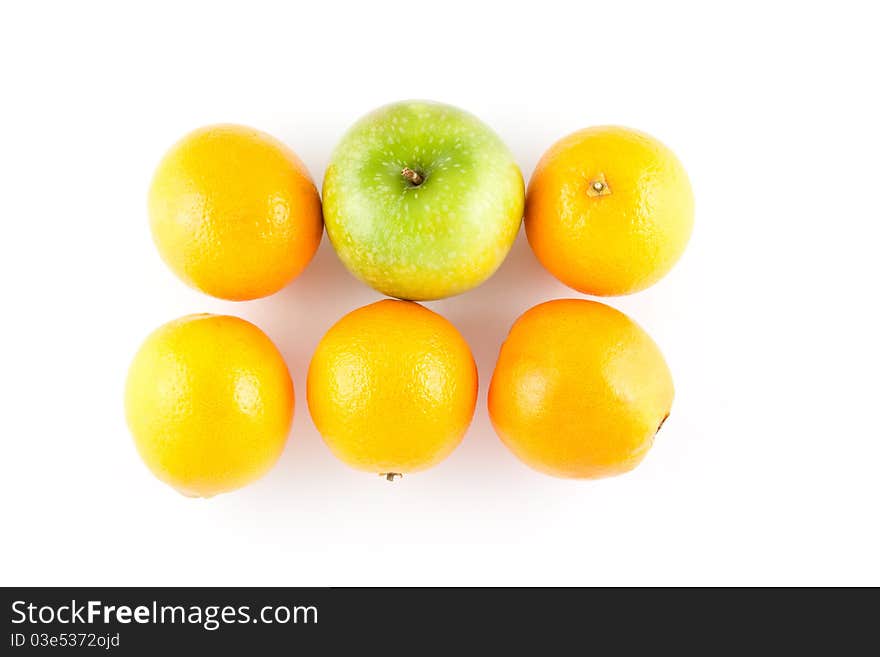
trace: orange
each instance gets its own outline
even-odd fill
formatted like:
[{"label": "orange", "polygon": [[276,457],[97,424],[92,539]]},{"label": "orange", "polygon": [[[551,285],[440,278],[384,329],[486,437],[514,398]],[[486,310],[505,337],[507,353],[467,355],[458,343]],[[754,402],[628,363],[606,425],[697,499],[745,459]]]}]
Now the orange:
[{"label": "orange", "polygon": [[525,226],[529,243],[543,266],[565,284],[581,292],[600,296],[629,294],[649,287],[665,275],[682,255],[692,231],[694,208],[693,195],[687,174],[676,156],[660,142],[646,134],[622,127],[606,126],[585,129],[567,136],[555,144],[542,156],[530,180],[526,199]]},{"label": "orange", "polygon": [[307,385],[308,404],[313,421],[331,451],[342,461],[355,468],[384,475],[388,478],[429,468],[446,458],[460,442],[473,417],[478,385],[476,367],[469,347],[455,327],[443,317],[414,302],[383,300],[356,310],[343,317],[322,338],[310,363]]},{"label": "orange", "polygon": [[158,166],[149,193],[149,212],[153,238],[164,261],[186,283],[210,295],[230,300],[247,300],[266,296],[280,290],[305,268],[318,247],[323,229],[320,198],[305,166],[289,148],[269,135],[248,127],[233,125],[217,125],[202,128],[190,133],[173,146]]},{"label": "orange", "polygon": [[127,420],[141,458],[158,478],[188,496],[208,497],[238,488],[260,477],[272,467],[282,453],[291,425],[294,409],[294,389],[288,370],[281,355],[269,338],[256,326],[237,317],[201,314],[186,316],[166,324],[152,333],[140,348],[130,367],[126,384],[125,403]]},{"label": "orange", "polygon": [[672,379],[661,352],[649,336],[626,315],[604,304],[588,300],[568,299],[547,302],[534,307],[517,319],[502,346],[489,390],[488,404],[491,420],[500,438],[520,460],[537,470],[554,476],[576,478],[599,478],[623,473],[635,467],[651,447],[654,435],[669,414],[674,394]]}]

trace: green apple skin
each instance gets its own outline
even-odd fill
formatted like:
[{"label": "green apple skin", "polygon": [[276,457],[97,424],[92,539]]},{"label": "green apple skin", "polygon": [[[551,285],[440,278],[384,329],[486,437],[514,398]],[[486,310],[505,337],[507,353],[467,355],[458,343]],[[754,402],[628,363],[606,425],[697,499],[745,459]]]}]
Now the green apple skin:
[{"label": "green apple skin", "polygon": [[[473,115],[452,106],[426,101],[404,101],[382,107],[356,121],[334,150],[323,183],[323,210],[328,235],[342,262],[356,277],[388,296],[412,300],[433,300],[459,294],[481,284],[500,266],[515,240],[523,215],[524,189],[523,176],[508,148],[492,130]],[[406,169],[419,175],[417,179],[407,178]]]}]

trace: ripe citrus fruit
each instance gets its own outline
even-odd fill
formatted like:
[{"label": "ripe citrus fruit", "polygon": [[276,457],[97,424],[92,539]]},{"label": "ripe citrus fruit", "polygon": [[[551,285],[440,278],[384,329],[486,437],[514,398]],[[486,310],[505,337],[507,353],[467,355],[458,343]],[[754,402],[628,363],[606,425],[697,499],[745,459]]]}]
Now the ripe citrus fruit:
[{"label": "ripe citrus fruit", "polygon": [[598,302],[570,299],[552,301],[537,305],[517,319],[501,349],[490,386],[488,400],[490,418],[501,439],[519,459],[535,469],[559,477],[596,478],[620,474],[637,466],[653,443],[653,437],[670,412],[674,394],[671,376],[660,350],[648,335],[626,315]]},{"label": "ripe citrus fruit", "polygon": [[390,480],[394,475],[424,470],[443,460],[459,444],[473,416],[478,388],[476,367],[467,343],[451,323],[439,315],[415,303],[395,300],[383,300],[351,312],[334,325],[321,340],[311,362],[308,374],[307,395],[312,419],[328,446],[339,459],[358,469],[386,475]]},{"label": "ripe citrus fruit", "polygon": [[163,259],[182,280],[207,294],[230,300],[245,300],[263,297],[278,291],[297,276],[309,262],[319,245],[323,228],[319,195],[304,165],[292,151],[269,135],[247,127],[232,125],[217,125],[199,129],[187,135],[172,147],[158,166],[149,193],[149,211],[153,237]]},{"label": "ripe citrus fruit", "polygon": [[165,324],[150,335],[137,353],[128,373],[125,398],[127,420],[140,455],[156,476],[185,495],[207,497],[238,488],[258,478],[268,471],[280,456],[290,429],[294,408],[293,385],[283,358],[269,338],[253,324],[235,317],[202,314],[186,316]]},{"label": "ripe citrus fruit", "polygon": [[380,108],[360,119],[341,140],[331,158],[323,183],[324,212],[328,235],[341,260],[354,275],[385,295],[414,300],[437,299],[461,293],[482,283],[500,266],[515,240],[523,216],[524,186],[521,172],[508,148],[488,126],[471,114],[452,106],[426,101],[403,101]]},{"label": "ripe citrus fruit", "polygon": [[576,132],[557,142],[542,156],[531,178],[526,199],[525,224],[528,240],[540,262],[562,282],[583,293],[603,296],[628,294],[647,288],[665,275],[682,255],[692,231],[694,208],[693,194],[686,172],[674,154],[657,140],[643,133],[620,127],[595,127]]}]

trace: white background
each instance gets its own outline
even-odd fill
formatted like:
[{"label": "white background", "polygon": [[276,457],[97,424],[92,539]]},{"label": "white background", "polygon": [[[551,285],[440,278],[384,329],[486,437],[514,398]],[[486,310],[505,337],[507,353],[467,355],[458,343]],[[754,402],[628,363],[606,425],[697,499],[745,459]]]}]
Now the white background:
[{"label": "white background", "polygon": [[[212,3],[4,3],[0,13],[0,207],[3,293],[0,353],[2,413],[0,583],[125,585],[730,584],[880,584],[877,282],[880,169],[877,15],[868,15],[869,3],[757,3],[505,2],[398,0],[392,2]],[[540,268],[522,235],[497,275],[477,290],[429,306],[455,322],[473,348],[482,383],[476,418],[461,447],[437,468],[391,484],[348,468],[331,456],[311,424],[304,398],[307,363],[321,335],[340,315],[380,297],[346,273],[326,240],[304,275],[276,296],[249,303],[221,302],[188,289],[164,267],[151,241],[144,200],[152,170],[168,145],[195,126],[224,121],[249,124],[282,138],[304,159],[319,185],[332,146],[354,119],[380,104],[413,97],[443,100],[477,113],[507,141],[527,178],[540,155],[555,139],[585,126],[617,122],[651,132],[674,149],[690,172],[697,200],[696,228],[686,255],[670,275],[648,291],[609,301],[644,325],[665,352],[678,388],[672,414],[644,464],[627,476],[595,482],[557,480],[534,473],[514,459],[494,436],[485,411],[485,394],[500,344],[514,318],[539,301],[576,295]],[[150,330],[179,315],[202,311],[238,314],[261,326],[281,348],[294,377],[298,405],[290,442],[278,466],[256,485],[207,501],[186,499],[154,479],[138,459],[123,419],[122,391],[128,363]]]}]

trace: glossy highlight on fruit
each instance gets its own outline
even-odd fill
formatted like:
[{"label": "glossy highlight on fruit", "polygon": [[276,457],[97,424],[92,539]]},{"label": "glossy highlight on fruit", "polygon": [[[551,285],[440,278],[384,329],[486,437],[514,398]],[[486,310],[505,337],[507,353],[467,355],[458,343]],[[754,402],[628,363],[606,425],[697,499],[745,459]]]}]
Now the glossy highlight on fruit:
[{"label": "glossy highlight on fruit", "polygon": [[539,261],[562,282],[583,293],[602,296],[629,294],[647,288],[665,275],[684,252],[692,230],[694,213],[694,201],[689,179],[682,165],[671,150],[649,135],[623,127],[603,126],[578,131],[558,141],[542,156],[530,180],[526,201],[525,224],[528,240]]},{"label": "glossy highlight on fruit", "polygon": [[213,296],[230,300],[248,300],[274,294],[299,275],[312,258],[320,242],[323,230],[320,198],[305,166],[289,148],[269,135],[248,127],[235,125],[214,125],[195,130],[176,143],[163,158],[156,171],[149,192],[150,224],[154,240],[163,259],[179,278],[191,286]]},{"label": "glossy highlight on fruit", "polygon": [[477,370],[468,345],[453,325],[438,314],[413,302],[386,299],[353,311],[338,321],[320,341],[309,367],[307,390],[308,403],[312,419],[327,445],[340,460],[355,468],[383,475],[389,478],[429,468],[446,458],[460,442],[473,417],[477,392]]},{"label": "glossy highlight on fruit", "polygon": [[674,396],[673,381],[662,354],[648,334],[625,314],[598,302],[577,299],[548,301],[531,308],[515,321],[501,349],[489,389],[488,406],[491,420],[500,438],[519,459],[538,471],[559,477],[592,479],[620,474],[638,466],[652,445],[655,435],[669,414]]},{"label": "glossy highlight on fruit", "polygon": [[231,316],[198,314],[186,316],[163,325],[149,336],[138,351],[129,369],[125,394],[126,417],[139,454],[156,477],[187,496],[208,497],[239,488],[259,478],[270,469],[281,455],[289,433],[294,411],[294,389],[285,361],[275,346],[261,330],[247,321]]},{"label": "glossy highlight on fruit", "polygon": [[427,101],[405,101],[382,107],[360,119],[345,135],[333,153],[323,184],[324,213],[328,234],[342,262],[354,275],[385,295],[412,300],[439,299],[464,292],[480,284],[496,270],[509,252],[521,224],[525,190],[521,173],[508,148],[495,133],[477,118],[455,107]]}]

